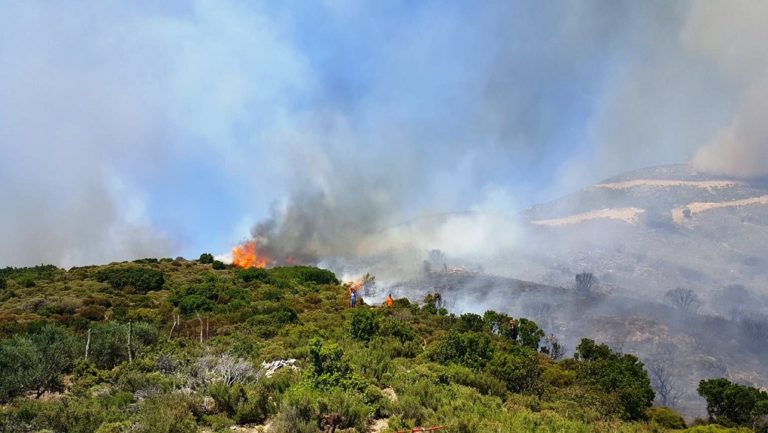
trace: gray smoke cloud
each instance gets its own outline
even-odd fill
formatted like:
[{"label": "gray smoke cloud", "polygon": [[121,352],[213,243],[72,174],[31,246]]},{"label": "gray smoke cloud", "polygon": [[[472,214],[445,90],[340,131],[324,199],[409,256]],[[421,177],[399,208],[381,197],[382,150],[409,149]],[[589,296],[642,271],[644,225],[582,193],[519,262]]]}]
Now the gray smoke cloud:
[{"label": "gray smoke cloud", "polygon": [[737,96],[735,110],[727,123],[721,126],[716,134],[695,153],[694,160],[695,164],[706,170],[743,177],[768,176],[768,126],[763,118],[768,109],[768,47],[763,43],[768,37],[768,30],[763,22],[768,13],[768,4],[741,0],[733,2],[697,2],[692,5],[690,17],[683,34],[685,42],[712,60],[733,85]]},{"label": "gray smoke cloud", "polygon": [[[615,2],[593,1],[522,7],[511,2],[485,4],[459,19],[446,10],[429,9],[393,36],[381,69],[369,85],[379,90],[355,108],[364,113],[365,124],[353,114],[341,113],[346,126],[342,135],[324,128],[320,146],[314,138],[294,143],[295,153],[312,155],[295,166],[294,193],[275,210],[273,217],[255,226],[253,236],[276,251],[276,257],[303,257],[312,262],[321,258],[382,253],[399,249],[424,252],[432,248],[446,248],[454,257],[476,254],[475,242],[486,241],[478,259],[521,247],[521,229],[513,217],[525,205],[570,192],[591,183],[633,168],[691,161],[702,170],[737,176],[758,176],[766,173],[763,123],[748,121],[759,116],[765,98],[755,97],[755,82],[762,79],[766,56],[758,52],[759,11],[742,2],[735,14],[719,14],[728,5],[707,6],[694,2]],[[727,42],[743,20],[753,23],[737,58],[729,60],[731,72],[722,67],[731,48]],[[720,15],[729,17],[711,34],[707,30]],[[488,196],[506,196],[501,205]],[[730,131],[732,138],[721,139],[723,131]],[[481,212],[491,207],[492,219]],[[457,210],[475,210],[468,213],[450,213]],[[749,92],[737,91],[747,85]]]},{"label": "gray smoke cloud", "polygon": [[[733,6],[667,1],[487,2],[469,5],[424,2],[417,5],[390,2],[364,7],[348,2],[253,4],[201,0],[183,5],[156,5],[139,2],[58,5],[33,1],[9,1],[0,6],[0,197],[1,264],[31,264],[44,261],[67,265],[205,249],[208,215],[200,209],[219,206],[216,195],[200,193],[197,185],[171,187],[183,173],[210,167],[196,177],[212,177],[244,197],[238,206],[239,217],[270,214],[252,232],[278,254],[315,262],[321,258],[446,247],[468,256],[478,250],[490,254],[519,245],[521,228],[509,216],[530,204],[555,197],[622,171],[645,166],[693,160],[702,169],[736,175],[762,175],[766,166],[765,131],[758,117],[764,109],[766,56],[762,46],[764,6],[740,1]],[[233,239],[219,232],[215,237],[222,246]]]}]

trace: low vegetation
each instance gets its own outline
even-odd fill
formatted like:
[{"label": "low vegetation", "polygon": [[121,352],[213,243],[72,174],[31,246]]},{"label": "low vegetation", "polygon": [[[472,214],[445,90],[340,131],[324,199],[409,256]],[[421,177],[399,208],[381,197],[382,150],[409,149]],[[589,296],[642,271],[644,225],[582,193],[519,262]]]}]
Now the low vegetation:
[{"label": "low vegetation", "polygon": [[375,423],[390,432],[421,426],[448,426],[447,432],[727,432],[766,431],[767,394],[721,379],[702,382],[700,392],[707,401],[710,420],[687,429],[682,418],[670,408],[652,407],[654,394],[644,366],[637,358],[584,338],[571,358],[550,357],[554,346],[534,321],[489,311],[484,314],[450,315],[433,296],[422,302],[398,298],[391,308],[363,305],[348,309],[347,290],[330,271],[302,266],[267,269],[234,269],[203,253],[197,261],[158,259],[63,270],[50,266],[0,270],[0,431],[9,432],[119,433],[124,432],[181,433],[202,431],[225,432],[235,425],[268,425],[273,433],[334,432],[367,432]]}]

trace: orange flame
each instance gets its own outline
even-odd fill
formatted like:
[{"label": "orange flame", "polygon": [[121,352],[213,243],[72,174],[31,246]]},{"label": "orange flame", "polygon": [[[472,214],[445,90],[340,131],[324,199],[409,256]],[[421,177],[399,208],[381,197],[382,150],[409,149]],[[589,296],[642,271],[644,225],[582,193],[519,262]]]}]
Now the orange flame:
[{"label": "orange flame", "polygon": [[242,268],[249,268],[253,267],[260,268],[264,268],[273,264],[274,260],[262,251],[260,251],[258,243],[252,240],[235,247],[232,249],[233,265]]}]

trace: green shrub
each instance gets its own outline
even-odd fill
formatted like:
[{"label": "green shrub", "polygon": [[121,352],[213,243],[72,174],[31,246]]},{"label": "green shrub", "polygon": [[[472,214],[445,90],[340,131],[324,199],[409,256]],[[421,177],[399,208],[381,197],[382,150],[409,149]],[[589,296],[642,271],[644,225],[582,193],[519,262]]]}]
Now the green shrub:
[{"label": "green shrub", "polygon": [[465,313],[460,316],[458,321],[456,324],[454,329],[458,332],[483,332],[484,328],[483,318],[477,314],[471,313]]},{"label": "green shrub", "polygon": [[139,412],[135,418],[136,422],[136,426],[130,431],[138,433],[198,433],[198,428],[194,416],[187,406],[187,402],[183,397],[171,394],[172,395],[162,395],[142,401],[139,407]]},{"label": "green shrub", "polygon": [[268,391],[261,385],[253,385],[235,384],[228,386],[223,383],[218,383],[211,386],[208,391],[216,402],[218,407],[239,424],[254,423],[262,423],[271,413],[270,396]]},{"label": "green shrub", "polygon": [[[110,369],[127,360],[128,360],[128,334],[129,328],[128,324],[121,324],[113,321],[93,327],[89,357],[99,368]],[[145,352],[158,341],[159,334],[156,328],[149,324],[140,322],[130,324],[132,354],[138,356]]]},{"label": "green shrub", "polygon": [[96,277],[97,281],[107,283],[115,289],[122,289],[130,287],[141,293],[145,293],[151,291],[158,291],[163,289],[164,281],[164,276],[162,271],[142,266],[123,266],[119,267],[108,267],[97,272]]},{"label": "green shrub", "polygon": [[683,429],[686,427],[684,419],[675,411],[666,407],[650,407],[646,412],[647,417],[650,422],[668,429]]},{"label": "green shrub", "polygon": [[214,262],[214,258],[212,254],[208,253],[202,253],[198,259],[199,263],[204,264],[211,264]]},{"label": "green shrub", "polygon": [[218,260],[216,260],[212,262],[212,268],[215,270],[223,270],[227,268],[227,265],[224,263]]},{"label": "green shrub", "polygon": [[299,284],[340,284],[334,273],[328,270],[309,266],[289,266],[287,267],[279,267],[270,269],[266,272],[275,280],[288,280],[293,281]]},{"label": "green shrub", "polygon": [[527,392],[531,393],[539,390],[539,378],[541,371],[538,362],[538,356],[536,351],[527,347],[513,346],[506,352],[497,352],[487,367],[488,372],[503,382],[510,391],[518,393]]},{"label": "green shrub", "polygon": [[615,394],[621,403],[622,415],[625,419],[635,420],[644,418],[646,409],[651,407],[655,395],[642,362],[636,357],[632,355],[614,353],[609,347],[603,344],[596,345],[594,341],[587,339],[582,339],[576,350],[575,358],[580,361],[577,370],[577,380],[582,383],[597,387],[605,392]]},{"label": "green shrub", "polygon": [[475,332],[452,332],[436,342],[429,352],[429,358],[434,361],[444,364],[456,363],[475,370],[480,370],[489,362],[493,355],[493,349],[490,338],[486,334]]},{"label": "green shrub", "polygon": [[3,290],[7,288],[7,283],[5,278],[1,277],[0,278],[0,290]]},{"label": "green shrub", "polygon": [[0,369],[3,373],[0,377],[0,403],[28,392],[35,392],[38,396],[47,391],[58,391],[62,389],[62,374],[71,371],[76,356],[74,352],[75,345],[72,339],[63,329],[52,326],[44,326],[43,328],[26,336],[17,335],[0,343]]},{"label": "green shrub", "polygon": [[361,308],[354,311],[350,329],[350,333],[354,339],[362,341],[369,341],[378,333],[379,327],[376,315],[369,309],[363,309]]},{"label": "green shrub", "polygon": [[270,282],[270,276],[266,269],[251,267],[253,268],[242,269],[238,269],[235,276],[246,283],[254,281],[266,282],[264,283]]}]

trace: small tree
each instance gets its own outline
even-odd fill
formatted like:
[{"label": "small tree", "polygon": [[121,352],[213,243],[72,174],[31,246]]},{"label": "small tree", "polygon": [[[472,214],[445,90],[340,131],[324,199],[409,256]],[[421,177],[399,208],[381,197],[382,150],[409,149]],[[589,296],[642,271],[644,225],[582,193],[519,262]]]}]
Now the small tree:
[{"label": "small tree", "polygon": [[593,290],[597,286],[598,282],[597,278],[593,274],[588,272],[577,274],[575,278],[576,282],[576,289],[583,292],[589,292]]},{"label": "small tree", "polygon": [[707,410],[710,420],[725,426],[752,426],[762,421],[762,418],[768,415],[768,393],[752,387],[736,384],[724,378],[703,380],[699,384],[697,391],[707,401]]},{"label": "small tree", "polygon": [[208,253],[204,253],[202,254],[201,254],[198,261],[203,264],[211,264],[214,262],[214,258],[212,254]]},{"label": "small tree", "polygon": [[664,297],[677,309],[682,311],[693,312],[698,311],[701,306],[701,299],[690,289],[676,288],[666,292]]}]

